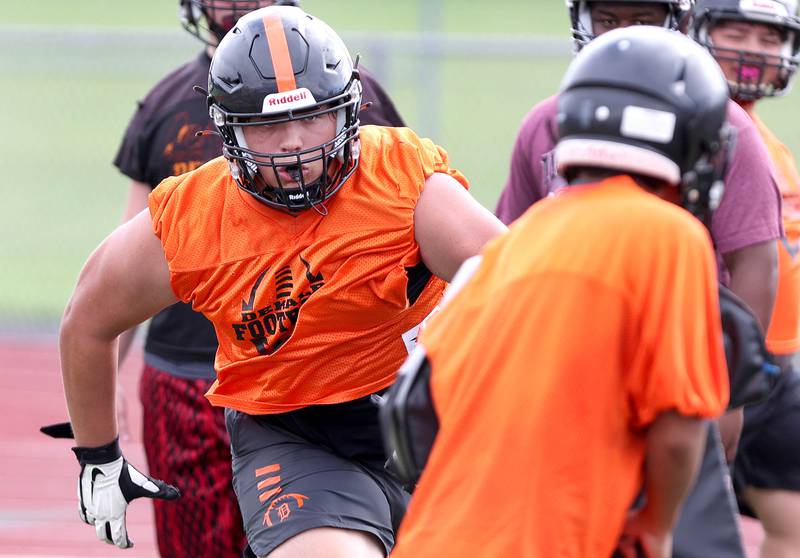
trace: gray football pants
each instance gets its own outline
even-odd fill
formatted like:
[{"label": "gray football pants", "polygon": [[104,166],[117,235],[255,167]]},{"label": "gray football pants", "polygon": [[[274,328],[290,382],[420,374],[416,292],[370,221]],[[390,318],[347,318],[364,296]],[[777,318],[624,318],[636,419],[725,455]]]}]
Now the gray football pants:
[{"label": "gray football pants", "polygon": [[738,510],[732,488],[729,470],[725,460],[724,451],[717,426],[712,423],[709,427],[709,433],[701,467],[696,483],[686,500],[677,526],[674,532],[673,558],[745,558],[738,520]]}]

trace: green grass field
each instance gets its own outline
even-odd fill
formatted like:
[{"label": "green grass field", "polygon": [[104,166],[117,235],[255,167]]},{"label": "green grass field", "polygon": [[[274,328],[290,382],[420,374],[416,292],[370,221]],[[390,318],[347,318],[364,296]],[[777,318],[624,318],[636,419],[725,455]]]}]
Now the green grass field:
[{"label": "green grass field", "polygon": [[[135,0],[110,4],[108,0],[82,0],[78,2],[65,2],[61,0],[39,0],[30,4],[20,3],[3,13],[3,21],[12,24],[104,26],[109,27],[126,26],[172,28],[176,27],[177,2],[170,0]],[[474,0],[441,0],[443,31],[476,34],[539,34],[560,35],[567,31],[568,21],[562,0],[494,0],[490,2]],[[419,28],[421,2],[414,0],[397,1],[353,0],[334,1],[328,0],[302,0],[303,9],[320,17],[339,31],[354,30],[395,31],[413,31]]]},{"label": "green grass field", "polygon": [[[128,181],[110,164],[135,103],[166,72],[195,54],[199,46],[180,29],[175,13],[177,1],[145,0],[130,2],[41,0],[6,11],[0,31],[0,89],[3,93],[0,115],[7,126],[0,139],[3,168],[3,216],[0,226],[3,272],[0,276],[0,322],[35,321],[53,322],[60,314],[87,255],[120,220]],[[521,118],[533,104],[554,92],[569,58],[462,57],[450,57],[442,61],[439,135],[434,138],[449,150],[454,165],[470,178],[476,198],[492,209],[506,175],[510,150]],[[536,1],[495,0],[491,3],[468,0],[445,0],[441,24],[443,31],[475,35],[568,35],[567,17],[561,0]],[[346,36],[349,31],[409,32],[421,28],[417,2],[397,2],[304,0],[304,8],[329,22]],[[391,53],[385,84],[410,126],[426,131],[418,102],[426,84],[416,82],[421,61],[408,53]],[[761,114],[791,148],[800,153],[800,91],[791,97],[765,103]],[[370,52],[362,51],[364,64],[370,67]]]}]

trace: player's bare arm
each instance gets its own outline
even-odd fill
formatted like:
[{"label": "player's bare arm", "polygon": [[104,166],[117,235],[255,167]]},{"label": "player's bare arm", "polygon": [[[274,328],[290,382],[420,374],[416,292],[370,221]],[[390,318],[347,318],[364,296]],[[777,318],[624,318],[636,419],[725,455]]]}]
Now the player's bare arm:
[{"label": "player's bare arm", "polygon": [[145,210],[113,232],[92,254],[82,270],[78,283],[63,316],[60,333],[60,343],[62,371],[67,402],[78,446],[93,447],[109,443],[117,434],[114,410],[114,391],[117,362],[117,337],[123,332],[146,319],[159,310],[177,301],[169,283],[169,273],[163,250],[157,237],[153,234],[149,212]]},{"label": "player's bare arm", "polygon": [[[151,189],[148,184],[134,180],[132,180],[129,185],[126,203],[121,222],[125,223],[141,212],[143,209],[147,208],[148,198]],[[119,346],[118,351],[119,355],[118,362],[121,364],[125,359],[135,336],[137,327],[133,327],[122,334],[119,338]]]},{"label": "player's bare arm", "polygon": [[696,476],[700,463],[707,435],[707,420],[684,416],[674,412],[667,412],[659,416],[649,429],[647,437],[646,477],[647,481],[647,503],[642,513],[648,524],[658,531],[671,531],[677,519],[681,503]]},{"label": "player's bare arm", "polygon": [[676,523],[681,506],[695,479],[701,462],[707,430],[706,421],[669,411],[660,415],[648,429],[646,463],[646,504],[629,518],[623,536],[623,544],[638,540],[646,550],[649,556],[668,557],[672,552],[671,533]]},{"label": "player's bare arm", "polygon": [[[778,262],[777,245],[772,239],[723,254],[724,262],[730,273],[730,289],[749,305],[765,332],[771,319],[777,287]],[[737,409],[725,413],[718,421],[727,461],[732,462],[737,452],[743,425],[743,409]]]},{"label": "player's bare arm", "polygon": [[148,202],[148,197],[152,189],[148,184],[135,180],[131,180],[129,184],[126,201],[126,205],[124,209],[121,222],[124,223],[130,220],[139,214],[143,209],[147,208]]},{"label": "player's bare arm", "polygon": [[724,262],[730,273],[730,290],[740,297],[750,307],[765,331],[770,321],[775,299],[777,280],[777,246],[773,239],[723,254]]},{"label": "player's bare arm", "polygon": [[443,173],[434,173],[426,180],[424,189],[417,203],[414,214],[415,239],[419,245],[424,263],[434,274],[446,280],[450,281],[464,260],[479,253],[484,244],[505,231],[507,227],[479,203],[452,177]]}]

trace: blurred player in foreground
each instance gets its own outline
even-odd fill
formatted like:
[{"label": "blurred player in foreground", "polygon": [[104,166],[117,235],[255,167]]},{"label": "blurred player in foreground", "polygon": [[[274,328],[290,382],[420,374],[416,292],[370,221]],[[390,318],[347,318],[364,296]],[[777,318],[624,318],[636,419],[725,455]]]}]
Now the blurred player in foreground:
[{"label": "blurred player in foreground", "polygon": [[[741,107],[731,100],[728,107],[728,122],[737,132],[736,146],[725,174],[725,194],[708,225],[716,251],[720,281],[743,300],[753,311],[766,331],[771,315],[777,284],[777,240],[782,237],[780,194],[767,150],[754,124]],[[726,459],[732,460],[737,449],[743,415],[741,408],[723,415],[719,428],[714,424],[709,430],[709,441],[700,478],[687,504],[676,534],[676,556],[683,558],[743,557],[732,494],[728,480],[728,469],[718,451],[720,431]],[[558,135],[556,116],[557,95],[536,104],[524,118],[512,154],[509,176],[497,206],[496,214],[508,225],[531,205],[563,187],[565,183],[557,171],[553,154]],[[609,30],[636,25],[656,25],[677,30],[690,4],[685,0],[617,0],[611,1],[567,0],[576,51]],[[709,509],[719,513],[715,516],[709,515]]]},{"label": "blurred player in foreground", "polygon": [[[683,35],[655,27],[620,29],[595,40],[578,55],[564,78],[557,111],[559,138],[554,159],[569,185],[527,211],[504,236],[488,245],[473,276],[424,330],[417,350],[428,354],[432,394],[440,429],[401,528],[393,558],[449,556],[495,557],[609,557],[622,537],[627,552],[638,544],[650,558],[671,557],[671,531],[700,464],[706,437],[706,420],[722,414],[728,399],[713,248],[704,224],[674,203],[678,199],[703,219],[714,204],[728,152],[727,85],[711,55]],[[629,514],[630,506],[644,483],[645,505]]]}]

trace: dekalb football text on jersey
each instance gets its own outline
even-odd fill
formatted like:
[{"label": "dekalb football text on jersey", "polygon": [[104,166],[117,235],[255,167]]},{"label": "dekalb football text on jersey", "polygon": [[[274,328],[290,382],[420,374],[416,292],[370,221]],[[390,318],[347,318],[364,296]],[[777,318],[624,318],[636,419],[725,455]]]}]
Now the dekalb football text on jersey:
[{"label": "dekalb football text on jersey", "polygon": [[308,288],[302,288],[294,297],[295,282],[290,265],[282,266],[274,275],[275,293],[273,302],[261,308],[254,308],[257,291],[269,271],[265,270],[255,281],[248,300],[242,300],[241,322],[231,324],[237,341],[248,341],[253,344],[260,355],[271,355],[283,345],[291,336],[298,318],[300,308],[313,293],[324,285],[324,278],[321,273],[313,274],[309,262],[299,257],[306,269],[303,282],[308,281]]}]

